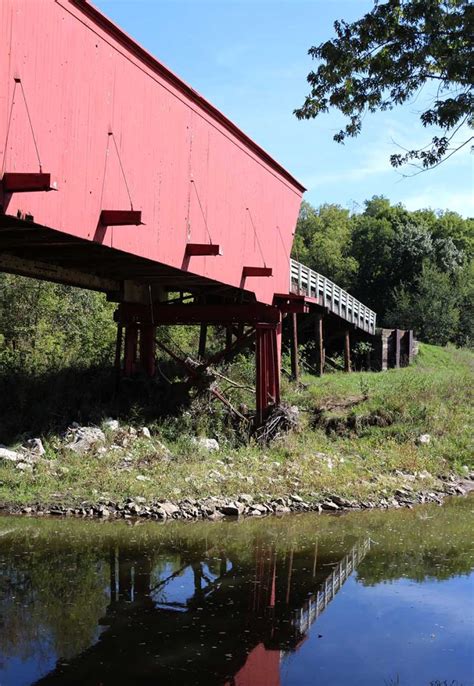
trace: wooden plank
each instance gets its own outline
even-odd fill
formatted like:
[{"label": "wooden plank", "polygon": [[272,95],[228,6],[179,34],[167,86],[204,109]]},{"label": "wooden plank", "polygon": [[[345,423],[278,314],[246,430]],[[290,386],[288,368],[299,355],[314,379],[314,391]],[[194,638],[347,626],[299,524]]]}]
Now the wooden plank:
[{"label": "wooden plank", "polygon": [[188,243],[186,246],[186,256],[222,256],[220,245],[216,244],[202,244]]},{"label": "wooden plank", "polygon": [[351,372],[351,362],[350,339],[350,333],[348,329],[346,329],[344,339],[344,368],[345,372]]},{"label": "wooden plank", "polygon": [[291,373],[292,377],[295,381],[299,381],[299,372],[298,349],[298,341],[297,318],[297,314],[293,313],[291,316],[292,327],[291,334],[291,344],[290,348],[291,364]]},{"label": "wooden plank", "polygon": [[51,175],[48,173],[19,173],[5,172],[2,181],[3,189],[5,193],[37,192],[43,192],[57,189],[56,185],[51,185]]}]

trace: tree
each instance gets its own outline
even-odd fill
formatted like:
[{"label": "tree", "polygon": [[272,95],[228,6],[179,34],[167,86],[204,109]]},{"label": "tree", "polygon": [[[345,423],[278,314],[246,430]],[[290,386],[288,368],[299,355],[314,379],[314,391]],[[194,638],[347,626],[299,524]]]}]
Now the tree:
[{"label": "tree", "polygon": [[298,221],[293,253],[295,259],[333,280],[344,288],[350,289],[358,266],[354,257],[350,255],[351,239],[351,221],[348,210],[334,204],[325,204],[316,209],[307,202],[303,201]]},{"label": "tree", "polygon": [[114,305],[107,302],[104,295],[89,291],[14,275],[0,273],[0,372],[11,367],[22,369],[41,370],[64,367],[71,365],[89,365],[100,364],[111,359],[116,329],[113,320]]},{"label": "tree", "polygon": [[433,264],[426,262],[423,266],[422,272],[416,281],[416,289],[409,289],[404,285],[395,289],[392,295],[393,305],[392,309],[386,316],[388,322],[395,326],[414,329],[417,336],[426,342],[439,345],[445,345],[456,338],[459,328],[461,292],[455,288],[448,274],[440,270]]},{"label": "tree", "polygon": [[453,138],[463,128],[472,129],[474,125],[473,58],[471,44],[474,27],[474,6],[467,0],[392,0],[382,3],[376,1],[373,10],[354,23],[348,23],[342,20],[334,23],[336,38],[310,48],[309,55],[321,61],[316,71],[311,71],[307,77],[311,90],[302,107],[294,111],[298,119],[312,119],[327,111],[332,107],[338,109],[349,121],[333,138],[340,143],[360,133],[364,113],[389,110],[414,98],[426,84],[435,84],[436,94],[430,106],[421,113],[420,120],[424,127],[434,126],[441,129],[441,135],[434,135],[428,147],[391,155],[391,163],[395,168],[414,160],[421,170],[436,166],[474,139],[469,135],[459,142]]}]

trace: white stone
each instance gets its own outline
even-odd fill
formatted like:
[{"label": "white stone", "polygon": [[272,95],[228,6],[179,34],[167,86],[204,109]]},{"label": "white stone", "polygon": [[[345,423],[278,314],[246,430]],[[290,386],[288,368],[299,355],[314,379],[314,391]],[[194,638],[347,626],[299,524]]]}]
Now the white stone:
[{"label": "white stone", "polygon": [[192,438],[192,443],[199,448],[206,450],[209,452],[219,451],[220,447],[218,441],[215,439],[203,437]]},{"label": "white stone", "polygon": [[151,434],[149,429],[147,428],[149,427],[144,426],[138,432],[141,437],[147,438],[151,438]]},{"label": "white stone", "polygon": [[115,419],[111,418],[107,418],[103,424],[104,428],[105,428],[111,431],[117,431],[119,428],[119,421]]},{"label": "white stone", "polygon": [[33,466],[29,463],[22,461],[21,462],[17,462],[15,465],[16,469],[20,470],[21,471],[30,471],[30,473],[33,469]]},{"label": "white stone", "polygon": [[151,478],[144,475],[137,475],[136,478],[136,480],[144,482],[147,481],[151,481]]},{"label": "white stone", "polygon": [[0,447],[0,460],[3,460],[2,459],[7,461],[16,462],[25,459],[23,455],[17,452],[2,447],[1,449]]},{"label": "white stone", "polygon": [[38,455],[44,455],[46,451],[40,438],[33,438],[28,440],[24,443],[24,447]]},{"label": "white stone", "polygon": [[424,444],[429,444],[431,440],[431,436],[428,434],[421,434],[418,439],[418,443],[423,445]]},{"label": "white stone", "polygon": [[174,504],[168,501],[164,502],[159,502],[159,507],[165,512],[167,516],[171,516],[175,513],[179,512],[179,507],[178,507]]},{"label": "white stone", "polygon": [[98,443],[105,442],[106,438],[102,430],[96,427],[80,427],[74,430],[74,439],[65,446],[79,454],[85,453]]}]

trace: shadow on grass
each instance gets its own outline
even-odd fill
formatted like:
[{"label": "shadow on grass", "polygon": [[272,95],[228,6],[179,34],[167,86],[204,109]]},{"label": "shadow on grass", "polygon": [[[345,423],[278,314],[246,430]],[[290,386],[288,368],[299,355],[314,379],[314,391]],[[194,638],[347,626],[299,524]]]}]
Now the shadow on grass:
[{"label": "shadow on grass", "polygon": [[[9,444],[26,437],[62,432],[74,421],[83,424],[98,424],[108,416],[133,423],[146,422],[175,414],[189,402],[189,396],[181,384],[169,385],[158,378],[153,380],[143,377],[122,380],[116,393],[116,376],[114,367],[83,367],[62,369],[41,374],[17,372],[0,374],[0,443]],[[173,370],[169,369],[170,376]]]}]

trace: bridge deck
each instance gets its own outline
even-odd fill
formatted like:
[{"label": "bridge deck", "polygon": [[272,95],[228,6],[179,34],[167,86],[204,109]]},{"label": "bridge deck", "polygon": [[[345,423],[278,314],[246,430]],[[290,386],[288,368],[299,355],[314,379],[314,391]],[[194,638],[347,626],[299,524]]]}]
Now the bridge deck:
[{"label": "bridge deck", "polygon": [[334,314],[340,317],[371,334],[375,334],[376,322],[376,313],[370,309],[332,281],[295,260],[291,260],[290,279],[290,292],[312,298],[316,298],[320,304]]}]

